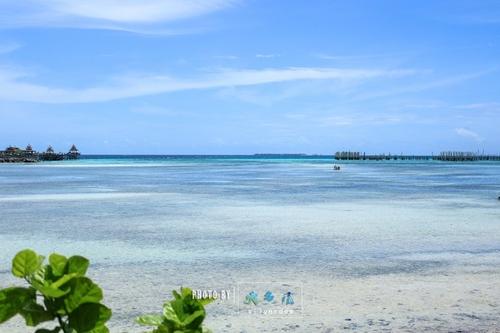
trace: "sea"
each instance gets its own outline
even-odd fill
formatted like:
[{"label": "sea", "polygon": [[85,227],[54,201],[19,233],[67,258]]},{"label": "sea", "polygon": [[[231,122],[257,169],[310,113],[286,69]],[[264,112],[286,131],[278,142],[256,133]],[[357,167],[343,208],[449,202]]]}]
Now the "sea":
[{"label": "sea", "polygon": [[[94,265],[111,268],[122,265],[147,266],[175,263],[232,269],[251,266],[261,269],[284,264],[298,271],[353,276],[420,270],[484,254],[486,258],[497,257],[500,252],[500,162],[378,161],[336,161],[330,156],[83,156],[80,160],[22,164],[0,164],[0,274],[9,272],[11,258],[20,249],[31,248],[43,254],[55,252],[88,256]],[[341,166],[340,171],[334,171],[333,164]]]}]

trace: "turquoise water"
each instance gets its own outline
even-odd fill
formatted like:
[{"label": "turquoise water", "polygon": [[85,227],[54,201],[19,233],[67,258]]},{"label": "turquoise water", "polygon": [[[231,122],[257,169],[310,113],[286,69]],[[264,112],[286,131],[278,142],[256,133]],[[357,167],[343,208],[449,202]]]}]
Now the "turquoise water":
[{"label": "turquoise water", "polygon": [[301,157],[293,158],[233,156],[192,157],[172,156],[89,156],[76,161],[50,162],[33,165],[0,165],[0,187],[1,235],[0,272],[5,272],[11,257],[21,248],[30,247],[44,253],[55,251],[86,254],[98,265],[154,265],[174,262],[239,267],[252,263],[262,266],[288,263],[299,270],[345,274],[376,274],[393,271],[426,269],[467,255],[500,253],[500,163],[448,163],[432,161],[337,162],[343,169],[339,172],[333,171],[333,160],[329,157]]}]

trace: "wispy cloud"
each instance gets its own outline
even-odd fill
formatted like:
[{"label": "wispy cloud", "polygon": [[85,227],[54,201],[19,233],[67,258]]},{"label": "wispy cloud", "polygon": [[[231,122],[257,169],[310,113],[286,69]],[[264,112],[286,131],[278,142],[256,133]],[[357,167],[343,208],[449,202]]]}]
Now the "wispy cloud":
[{"label": "wispy cloud", "polygon": [[473,79],[475,79],[492,72],[497,69],[490,69],[492,70],[487,70],[453,76],[435,80],[428,82],[419,83],[395,88],[391,89],[387,89],[379,91],[375,91],[359,95],[356,99],[362,100],[392,96],[423,91],[436,88],[449,86],[457,84]]},{"label": "wispy cloud", "polygon": [[469,129],[465,128],[456,128],[455,131],[456,134],[462,137],[466,138],[471,139],[477,142],[481,142],[484,141],[484,138],[483,138],[477,133]]},{"label": "wispy cloud", "polygon": [[457,19],[463,22],[471,23],[476,24],[500,24],[500,14],[497,13],[495,16],[495,14],[491,15],[473,15],[463,16]]},{"label": "wispy cloud", "polygon": [[267,59],[279,57],[281,55],[275,54],[256,54],[255,57],[258,58],[263,58]]},{"label": "wispy cloud", "polygon": [[177,91],[247,86],[304,80],[322,80],[363,81],[383,77],[387,78],[405,76],[414,74],[415,70],[346,69],[330,68],[292,67],[288,68],[272,68],[256,70],[234,70],[229,69],[203,74],[196,77],[186,78],[179,78],[163,75],[122,76],[109,80],[104,84],[96,85],[92,87],[81,89],[59,88],[28,82],[25,73],[0,68],[0,100],[9,101],[19,101],[45,103],[78,103],[101,102],[134,97],[161,94]]},{"label": "wispy cloud", "polygon": [[327,60],[363,60],[377,58],[383,58],[394,57],[394,54],[379,54],[357,55],[333,55],[322,53],[316,53],[311,56],[313,56],[318,59]]},{"label": "wispy cloud", "polygon": [[216,59],[227,60],[238,60],[239,58],[238,56],[232,55],[215,55],[217,56],[212,57]]},{"label": "wispy cloud", "polygon": [[329,116],[322,118],[321,117],[320,126],[325,127],[333,127],[356,126],[364,126],[368,125],[372,126],[381,125],[387,125],[398,124],[404,122],[410,122],[414,120],[413,115],[407,115],[375,114],[371,115],[359,113],[349,113],[351,114],[335,115]]},{"label": "wispy cloud", "polygon": [[419,53],[415,51],[410,51],[406,52],[383,53],[361,54],[350,54],[345,55],[339,54],[315,53],[312,53],[311,56],[318,59],[329,61],[337,61],[344,62],[359,61],[382,60],[389,59],[392,61],[400,57],[410,57],[415,56]]},{"label": "wispy cloud", "polygon": [[3,44],[0,44],[0,54],[5,54],[13,52],[21,47],[21,45],[16,43],[7,43]]},{"label": "wispy cloud", "polygon": [[275,104],[291,98],[310,94],[311,85],[317,86],[319,82],[315,84],[311,81],[307,81],[299,83],[295,81],[293,85],[288,85],[278,88],[272,89],[262,89],[258,86],[256,87],[244,88],[237,86],[225,87],[217,92],[215,96],[228,100],[238,100],[242,102],[251,104],[262,107],[270,107]]},{"label": "wispy cloud", "polygon": [[136,0],[87,0],[83,1],[65,0],[22,0],[14,2],[0,0],[0,26],[16,27],[31,26],[69,27],[107,29],[141,32],[158,32],[162,24],[169,23],[201,16],[234,6],[239,0]]},{"label": "wispy cloud", "polygon": [[144,105],[140,106],[131,107],[130,112],[143,115],[150,116],[176,116],[185,115],[188,113],[186,112],[180,112],[169,109],[164,107],[149,105]]},{"label": "wispy cloud", "polygon": [[481,103],[473,103],[460,105],[454,106],[458,109],[475,110],[500,110],[500,103],[496,102],[483,102]]}]

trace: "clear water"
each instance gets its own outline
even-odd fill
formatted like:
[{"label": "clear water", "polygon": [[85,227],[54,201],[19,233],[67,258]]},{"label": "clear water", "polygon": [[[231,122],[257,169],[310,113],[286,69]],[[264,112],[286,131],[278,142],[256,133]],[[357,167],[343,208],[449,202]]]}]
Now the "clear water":
[{"label": "clear water", "polygon": [[0,165],[0,273],[8,270],[10,259],[20,248],[31,247],[42,253],[57,251],[68,254],[77,253],[89,256],[96,265],[153,265],[172,262],[241,267],[253,263],[263,266],[285,264],[295,266],[300,270],[334,270],[343,274],[376,274],[396,270],[417,270],[471,255],[496,254],[500,252],[500,162],[448,163],[432,161],[336,162],[343,167],[340,172],[333,171],[333,160],[329,157],[299,157],[295,158],[228,156],[197,157],[167,156],[89,156],[76,161],[50,162],[33,165]]}]

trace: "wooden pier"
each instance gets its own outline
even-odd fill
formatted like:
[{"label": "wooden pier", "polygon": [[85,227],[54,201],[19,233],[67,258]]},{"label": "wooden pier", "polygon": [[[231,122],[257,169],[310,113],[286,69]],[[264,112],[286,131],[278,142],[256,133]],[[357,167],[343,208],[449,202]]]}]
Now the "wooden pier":
[{"label": "wooden pier", "polygon": [[425,155],[385,154],[368,154],[359,152],[345,151],[335,153],[335,160],[360,160],[379,161],[402,160],[430,160],[454,162],[490,161],[500,161],[500,155],[492,155],[478,154],[470,152],[442,152],[438,155]]}]

